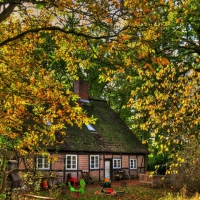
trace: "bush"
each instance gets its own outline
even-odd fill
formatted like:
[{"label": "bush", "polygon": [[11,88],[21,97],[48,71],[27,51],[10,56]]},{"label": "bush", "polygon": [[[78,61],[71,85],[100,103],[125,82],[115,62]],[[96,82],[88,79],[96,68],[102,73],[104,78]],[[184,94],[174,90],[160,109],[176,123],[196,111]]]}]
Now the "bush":
[{"label": "bush", "polygon": [[187,197],[186,195],[179,193],[174,194],[170,193],[167,194],[167,195],[161,198],[158,199],[161,200],[199,200],[200,198],[200,196],[197,192],[194,196],[190,197]]},{"label": "bush", "polygon": [[64,183],[60,183],[59,186],[62,190],[63,189],[67,188],[67,185]]},{"label": "bush", "polygon": [[164,175],[166,171],[166,164],[169,160],[168,157],[170,157],[166,154],[160,154],[154,155],[156,154],[150,154],[148,158],[148,171],[155,171],[156,169],[156,173],[159,174]]},{"label": "bush", "polygon": [[173,171],[177,173],[175,183],[174,181],[173,186],[174,190],[179,191],[183,188],[186,188],[187,195],[193,195],[196,193],[200,193],[200,149],[198,141],[194,140],[190,140],[187,144],[186,143],[182,151],[178,152],[174,158],[175,162],[177,163],[173,163],[171,167],[171,171],[173,172]]}]

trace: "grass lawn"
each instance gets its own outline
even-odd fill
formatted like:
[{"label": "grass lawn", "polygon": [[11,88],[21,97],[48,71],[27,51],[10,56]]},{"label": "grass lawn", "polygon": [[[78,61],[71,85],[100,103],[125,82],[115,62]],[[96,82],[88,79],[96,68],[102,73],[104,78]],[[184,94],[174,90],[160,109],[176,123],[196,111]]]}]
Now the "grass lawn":
[{"label": "grass lawn", "polygon": [[[120,181],[114,183],[113,181],[112,186],[112,187],[116,192],[120,191],[124,192],[124,194],[118,195],[113,195],[113,196],[100,192],[101,188],[101,187],[100,183],[96,183],[93,185],[87,185],[85,189],[85,193],[83,194],[79,194],[77,198],[76,194],[77,193],[71,192],[70,192],[68,187],[64,190],[67,194],[61,194],[60,190],[54,190],[54,192],[47,190],[46,191],[42,190],[37,194],[40,195],[52,197],[56,194],[57,194],[56,199],[61,200],[71,200],[76,198],[80,199],[81,200],[103,200],[108,199],[129,200],[157,200],[162,197],[166,195],[169,191],[169,189],[165,188],[153,188],[145,186],[140,185],[139,186],[138,181],[134,181],[128,180],[128,183],[126,187],[121,187]],[[107,189],[108,188],[104,188],[105,193]],[[99,194],[94,194],[97,193]]]}]

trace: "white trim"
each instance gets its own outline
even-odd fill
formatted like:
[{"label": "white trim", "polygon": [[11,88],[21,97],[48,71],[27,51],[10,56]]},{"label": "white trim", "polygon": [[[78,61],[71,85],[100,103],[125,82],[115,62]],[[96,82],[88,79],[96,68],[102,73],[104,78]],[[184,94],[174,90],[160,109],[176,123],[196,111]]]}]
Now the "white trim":
[{"label": "white trim", "polygon": [[[100,165],[99,160],[99,155],[90,155],[90,169],[99,169],[99,163]],[[94,158],[93,162],[95,163],[92,163],[92,156]]]},{"label": "white trim", "polygon": [[[113,159],[113,169],[121,169],[121,159]],[[116,162],[116,163],[115,164],[115,162]]]},{"label": "white trim", "polygon": [[[40,170],[49,170],[50,168],[50,162],[48,162],[48,157],[49,156],[38,156],[36,159],[36,168]],[[41,163],[38,162],[39,159],[41,159]],[[40,163],[42,165],[43,166],[39,167]],[[47,164],[48,163],[48,166],[44,166]]]},{"label": "white trim", "polygon": [[[77,155],[71,154],[66,154],[66,158],[65,165],[66,166],[65,169],[68,170],[77,170]],[[69,162],[70,160],[70,163],[67,163],[68,160],[67,159],[68,156],[70,158]],[[72,166],[75,165],[75,167]],[[70,164],[70,168],[69,166]],[[73,163],[74,162],[76,163]]]},{"label": "white trim", "polygon": [[137,159],[130,159],[130,169],[137,169]]}]

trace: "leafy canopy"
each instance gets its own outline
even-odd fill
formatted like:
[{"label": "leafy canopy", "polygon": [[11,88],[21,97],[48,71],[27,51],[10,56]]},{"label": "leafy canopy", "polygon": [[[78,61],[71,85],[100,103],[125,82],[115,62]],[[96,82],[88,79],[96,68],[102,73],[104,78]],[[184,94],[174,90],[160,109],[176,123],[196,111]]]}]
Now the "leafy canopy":
[{"label": "leafy canopy", "polygon": [[[193,137],[199,140],[199,94],[200,62],[199,40],[200,36],[199,17],[199,5],[195,0],[175,1],[138,1],[134,0],[120,1],[108,1],[104,0],[98,1],[77,1],[59,0],[61,1],[28,2],[21,4],[10,4],[3,8],[12,15],[6,15],[3,11],[0,16],[0,32],[3,33],[0,38],[2,75],[2,110],[6,110],[1,118],[6,120],[6,116],[15,111],[17,118],[13,117],[17,123],[9,121],[2,125],[2,132],[9,131],[16,134],[14,138],[18,138],[17,132],[21,132],[20,126],[15,125],[26,123],[27,116],[23,109],[29,114],[34,113],[29,119],[37,120],[39,115],[41,120],[21,127],[27,127],[24,133],[35,128],[45,119],[52,122],[56,119],[57,124],[61,125],[65,117],[67,123],[71,124],[73,119],[77,122],[84,118],[81,108],[75,103],[73,94],[69,92],[71,82],[81,76],[89,80],[92,89],[90,93],[101,95],[107,98],[114,109],[120,113],[123,118],[138,136],[143,138],[144,142],[151,141],[161,151],[168,151],[173,152],[178,150]],[[64,66],[64,72],[56,70],[57,65]],[[50,35],[52,41],[50,43],[46,35]],[[49,132],[49,126],[44,126]],[[14,108],[11,113],[10,108]],[[21,144],[18,140],[16,144]],[[58,80],[58,71],[60,76]],[[75,106],[75,110],[71,103]]]}]

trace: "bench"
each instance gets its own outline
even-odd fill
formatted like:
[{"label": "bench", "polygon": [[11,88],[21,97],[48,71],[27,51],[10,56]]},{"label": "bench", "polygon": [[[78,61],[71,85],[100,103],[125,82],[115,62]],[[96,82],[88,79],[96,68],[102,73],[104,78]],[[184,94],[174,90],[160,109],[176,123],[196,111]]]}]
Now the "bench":
[{"label": "bench", "polygon": [[[19,195],[25,198],[22,199],[28,199],[28,200],[31,199],[37,199],[50,200],[55,200],[55,198],[42,196],[27,194],[23,194]],[[28,198],[26,198],[26,197],[27,197]]]}]

